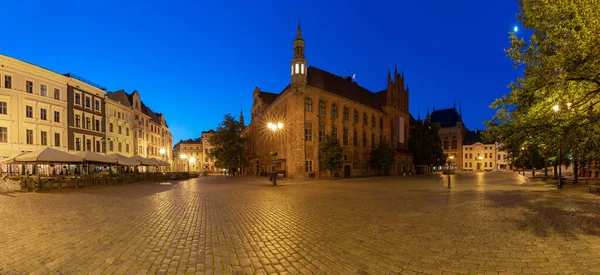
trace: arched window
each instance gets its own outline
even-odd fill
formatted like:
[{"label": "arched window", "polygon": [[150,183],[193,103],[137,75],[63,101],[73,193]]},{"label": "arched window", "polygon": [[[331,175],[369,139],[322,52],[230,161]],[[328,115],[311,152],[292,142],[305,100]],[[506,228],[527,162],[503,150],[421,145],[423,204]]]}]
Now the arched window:
[{"label": "arched window", "polygon": [[321,115],[325,115],[326,113],[326,106],[324,101],[320,100],[319,103],[319,114]]},{"label": "arched window", "polygon": [[308,98],[305,98],[305,112],[312,112],[312,99]]},{"label": "arched window", "polygon": [[337,118],[338,114],[337,104],[336,106],[336,104],[332,104],[332,108],[331,112],[332,118]]},{"label": "arched window", "polygon": [[305,66],[304,64],[301,64],[301,69],[300,73],[303,74],[304,74]]},{"label": "arched window", "polygon": [[458,137],[454,136],[452,138],[452,149],[457,149],[457,138]]},{"label": "arched window", "polygon": [[295,64],[295,73],[298,74],[299,74],[300,70],[299,64]]},{"label": "arched window", "polygon": [[366,113],[363,113],[363,123],[364,125],[368,125],[368,118]]},{"label": "arched window", "polygon": [[449,144],[450,146],[449,142],[449,138],[448,137],[444,137],[443,145],[444,149],[449,149]]},{"label": "arched window", "polygon": [[372,122],[372,127],[376,127],[376,121],[374,116],[373,115],[371,120]]},{"label": "arched window", "polygon": [[354,123],[358,123],[359,121],[359,114],[357,110],[354,110]]}]

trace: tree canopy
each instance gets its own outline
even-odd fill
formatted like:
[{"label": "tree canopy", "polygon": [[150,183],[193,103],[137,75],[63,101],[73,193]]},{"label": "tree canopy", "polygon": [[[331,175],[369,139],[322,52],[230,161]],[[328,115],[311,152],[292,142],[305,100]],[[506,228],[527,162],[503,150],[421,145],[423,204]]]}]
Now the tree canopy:
[{"label": "tree canopy", "polygon": [[338,171],[342,167],[343,161],[343,148],[339,140],[336,136],[332,135],[327,135],[324,139],[319,145],[319,157],[320,163],[322,167],[330,171],[330,178],[334,171]]},{"label": "tree canopy", "polygon": [[415,120],[411,120],[409,142],[409,149],[413,157],[413,163],[416,165],[425,165],[430,166],[443,165],[445,161],[445,156],[443,152],[441,140],[439,136],[439,124],[428,121]]},{"label": "tree canopy", "polygon": [[244,126],[230,114],[225,114],[223,120],[218,126],[216,131],[209,139],[209,141],[213,147],[212,151],[209,152],[209,156],[215,159],[215,167],[234,168],[241,167],[245,162],[243,155],[244,150],[243,145],[243,140],[240,135]]},{"label": "tree canopy", "polygon": [[491,107],[498,111],[491,121],[486,122],[488,130],[485,138],[499,140],[510,156],[517,157],[522,146],[535,145],[536,151],[548,157],[557,155],[560,148],[563,153],[562,159],[566,161],[569,157],[580,160],[599,157],[600,148],[596,144],[600,135],[600,110],[597,106],[600,100],[600,0],[519,0],[520,12],[516,18],[528,29],[533,30],[533,34],[527,39],[519,36],[515,33],[510,33],[511,48],[505,51],[513,62],[515,69],[523,69],[523,76],[508,85],[512,92],[496,100]]},{"label": "tree canopy", "polygon": [[394,157],[396,152],[390,145],[385,142],[381,142],[378,146],[372,149],[371,154],[371,158],[370,162],[371,168],[375,169],[382,174],[387,171],[391,168],[394,162]]}]

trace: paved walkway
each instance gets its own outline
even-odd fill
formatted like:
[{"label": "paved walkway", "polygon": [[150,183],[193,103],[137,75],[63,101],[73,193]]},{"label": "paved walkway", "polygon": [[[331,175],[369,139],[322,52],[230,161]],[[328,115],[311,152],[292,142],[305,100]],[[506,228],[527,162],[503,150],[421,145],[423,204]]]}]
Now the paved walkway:
[{"label": "paved walkway", "polygon": [[312,274],[420,274],[531,274],[536,273],[573,274],[600,274],[600,195],[587,194],[587,188],[569,186],[559,191],[550,185],[523,183],[523,179],[514,173],[467,173],[453,177],[450,190],[439,176],[422,176],[324,181],[301,181],[272,188],[266,178],[209,176],[169,185],[146,184],[54,191],[43,193],[16,193],[0,195],[0,274]]}]

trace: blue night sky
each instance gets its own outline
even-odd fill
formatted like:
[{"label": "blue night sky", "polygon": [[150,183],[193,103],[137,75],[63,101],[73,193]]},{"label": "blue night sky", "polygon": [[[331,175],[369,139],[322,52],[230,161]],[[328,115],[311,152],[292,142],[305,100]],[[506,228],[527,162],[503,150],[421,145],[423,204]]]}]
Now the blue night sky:
[{"label": "blue night sky", "polygon": [[416,117],[419,111],[424,118],[428,105],[440,109],[462,104],[464,121],[469,129],[484,129],[483,121],[491,118],[495,111],[488,109],[493,100],[509,92],[506,84],[520,76],[502,50],[509,47],[508,35],[517,22],[518,5],[516,0],[410,1],[263,1],[186,1],[56,0],[22,1],[4,1],[0,18],[2,29],[0,53],[62,73],[71,72],[107,87],[111,91],[122,89],[131,92],[136,89],[141,93],[143,101],[155,111],[165,113],[175,141],[199,136],[203,130],[215,128],[226,112],[239,116],[241,107],[248,123],[254,86],[278,94],[289,82],[289,64],[291,60],[299,10],[306,47],[306,57],[309,64],[339,75],[356,75],[358,84],[375,92],[386,87],[387,70],[397,65],[399,70],[403,70],[410,88],[410,112]]}]

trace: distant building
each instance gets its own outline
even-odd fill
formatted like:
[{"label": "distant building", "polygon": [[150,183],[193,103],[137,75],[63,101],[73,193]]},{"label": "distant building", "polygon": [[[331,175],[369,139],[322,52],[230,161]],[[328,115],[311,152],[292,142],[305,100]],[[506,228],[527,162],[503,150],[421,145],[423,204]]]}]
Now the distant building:
[{"label": "distant building", "polygon": [[486,171],[497,170],[497,161],[496,156],[498,156],[498,148],[495,142],[484,142],[481,137],[481,131],[475,130],[473,131],[468,131],[463,147],[464,156],[463,161],[463,170],[474,171]]},{"label": "distant building", "polygon": [[463,151],[463,143],[467,137],[468,130],[462,120],[462,113],[458,113],[455,106],[451,108],[439,110],[434,110],[430,115],[429,112],[427,118],[433,123],[438,123],[440,126],[439,135],[441,139],[443,151],[447,156],[447,160],[450,164],[451,168],[461,170],[464,168]]},{"label": "distant building", "polygon": [[[195,139],[182,140],[174,145],[173,152],[174,150],[174,155],[178,158],[173,162],[176,163],[174,169],[177,171],[188,171],[188,164],[189,166],[189,171],[194,172],[204,171],[204,168],[202,164],[204,159],[203,147],[203,143],[201,138],[197,138]],[[181,155],[185,155],[186,159],[184,160],[180,158]],[[193,161],[189,161],[192,159],[193,157]]]},{"label": "distant building", "polygon": [[[241,134],[246,139],[245,152],[248,163],[243,173],[262,174],[275,170],[289,177],[307,178],[312,177],[329,176],[328,172],[319,163],[319,144],[326,135],[336,135],[344,147],[343,168],[338,174],[345,177],[370,175],[374,172],[369,166],[371,150],[381,142],[386,142],[396,150],[394,166],[387,173],[394,175],[408,174],[413,171],[412,157],[408,151],[409,123],[409,91],[403,74],[394,71],[393,75],[388,71],[386,89],[374,92],[358,85],[354,77],[342,77],[312,66],[309,67],[305,58],[305,42],[302,37],[300,25],[298,25],[297,35],[293,43],[294,49],[290,65],[290,84],[279,93],[270,93],[255,87],[253,94],[253,103],[250,123]],[[274,123],[281,126],[272,131],[268,127],[268,123]],[[269,152],[277,152],[278,156],[272,157]]]},{"label": "distant building", "polygon": [[210,144],[210,139],[215,133],[215,131],[211,129],[211,130],[202,132],[202,137],[201,137],[203,152],[203,159],[202,159],[200,164],[203,170],[212,172],[216,172],[217,168],[215,167],[214,158],[211,158],[209,154],[212,151],[213,147],[211,143]]},{"label": "distant building", "polygon": [[117,153],[127,156],[134,156],[134,144],[133,136],[134,114],[127,95],[123,90],[119,91],[107,93],[106,98],[107,112],[106,110],[107,124],[107,128],[106,133],[108,141],[107,154]]},{"label": "distant building", "polygon": [[[214,158],[209,155],[213,148],[209,140],[216,132],[212,129],[207,131],[203,131],[200,137],[194,139],[182,140],[174,145],[173,150],[175,158],[176,168],[177,171],[188,171],[188,163],[189,165],[189,171],[194,171],[198,172],[200,171],[217,172],[214,162]],[[185,153],[186,159],[180,157]]]},{"label": "distant building", "polygon": [[[170,162],[172,161],[172,137],[164,114],[156,113],[141,100],[140,93],[135,89],[132,94],[128,94],[121,90],[114,93],[118,94],[123,93],[126,95],[133,112],[133,147],[134,155],[139,155],[148,158],[155,158]],[[165,152],[161,154],[161,148]],[[122,99],[122,94],[118,96]]]}]

